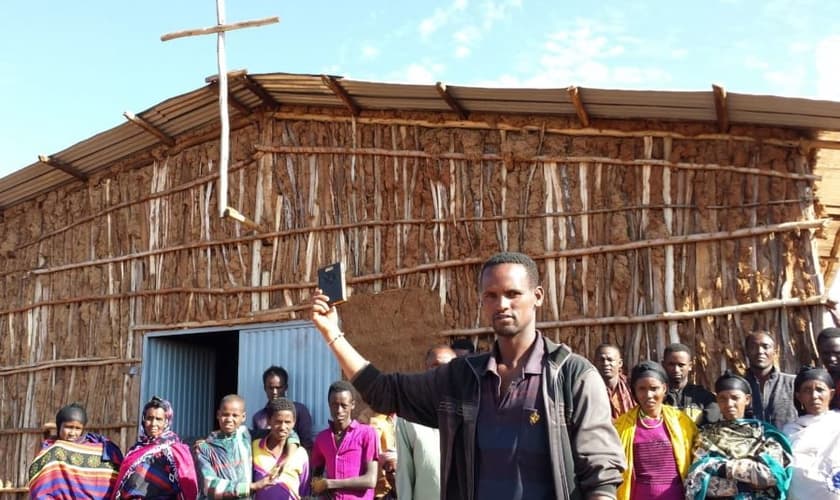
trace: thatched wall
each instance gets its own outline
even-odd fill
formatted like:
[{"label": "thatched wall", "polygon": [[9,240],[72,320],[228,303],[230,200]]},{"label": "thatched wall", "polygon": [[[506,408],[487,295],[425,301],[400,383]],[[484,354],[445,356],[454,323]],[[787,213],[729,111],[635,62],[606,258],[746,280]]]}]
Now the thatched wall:
[{"label": "thatched wall", "polygon": [[[800,136],[789,130],[741,128],[722,136],[703,125],[643,122],[612,122],[582,132],[564,119],[516,116],[473,117],[473,122],[448,123],[436,114],[377,114],[354,120],[322,112],[293,110],[239,122],[233,136],[229,202],[263,227],[258,233],[216,215],[216,131],[200,130],[171,150],[158,149],[108,168],[84,185],[76,183],[7,210],[0,221],[0,298],[0,367],[0,477],[21,486],[41,428],[62,404],[77,400],[87,405],[94,428],[105,430],[124,445],[132,443],[137,422],[142,336],[149,331],[298,317],[313,287],[316,267],[341,258],[348,263],[353,291],[366,297],[345,305],[349,335],[359,341],[364,354],[387,367],[412,365],[438,334],[487,336],[479,325],[476,274],[482,260],[499,249],[522,250],[540,263],[548,299],[539,316],[543,331],[588,355],[603,340],[622,345],[628,364],[649,356],[657,358],[665,343],[680,339],[698,349],[698,377],[710,380],[724,366],[741,365],[743,332],[759,327],[775,329],[785,345],[784,367],[813,358],[813,332],[819,329],[821,280],[814,258],[813,159],[795,147]],[[375,293],[399,289],[383,296],[379,309]]]}]

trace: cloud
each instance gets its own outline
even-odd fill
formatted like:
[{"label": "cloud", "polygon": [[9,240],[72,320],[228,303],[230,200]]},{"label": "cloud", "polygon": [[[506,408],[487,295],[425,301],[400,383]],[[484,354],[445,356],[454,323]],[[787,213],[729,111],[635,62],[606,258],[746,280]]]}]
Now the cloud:
[{"label": "cloud", "polygon": [[467,25],[453,34],[453,40],[455,43],[456,48],[454,53],[456,58],[462,59],[470,55],[472,51],[472,47],[476,45],[478,41],[482,38],[482,33],[480,29],[473,25]]},{"label": "cloud", "polygon": [[486,0],[482,5],[481,11],[483,16],[483,28],[487,30],[491,29],[493,25],[498,21],[504,20],[508,18],[510,9],[516,8],[517,9],[521,8],[522,4],[521,0],[502,0],[498,1],[490,0]]},{"label": "cloud", "polygon": [[[662,87],[673,78],[665,69],[645,63],[638,65],[618,62],[621,56],[638,53],[639,49],[636,45],[644,42],[601,27],[585,19],[577,20],[573,28],[560,30],[547,34],[536,59],[537,64],[531,75],[521,79],[524,86],[535,87],[559,87],[573,85],[602,87],[606,86],[639,87],[648,88],[652,86]],[[670,57],[671,50],[662,53],[663,58]]]},{"label": "cloud", "polygon": [[368,44],[361,46],[362,58],[366,60],[371,60],[376,58],[380,55],[380,50],[375,46]]},{"label": "cloud", "polygon": [[428,61],[417,62],[412,63],[397,71],[390,74],[388,80],[399,83],[424,84],[432,84],[441,79],[439,76],[443,73],[445,67],[441,64]]},{"label": "cloud", "polygon": [[418,30],[422,38],[426,39],[432,34],[440,29],[444,26],[449,23],[450,19],[455,15],[466,10],[468,4],[468,0],[455,0],[452,4],[445,8],[436,8],[431,16],[422,19],[418,26]]},{"label": "cloud", "polygon": [[823,39],[817,44],[815,53],[816,75],[816,92],[818,98],[840,101],[840,66],[838,63],[837,54],[840,54],[840,35],[833,35]]}]

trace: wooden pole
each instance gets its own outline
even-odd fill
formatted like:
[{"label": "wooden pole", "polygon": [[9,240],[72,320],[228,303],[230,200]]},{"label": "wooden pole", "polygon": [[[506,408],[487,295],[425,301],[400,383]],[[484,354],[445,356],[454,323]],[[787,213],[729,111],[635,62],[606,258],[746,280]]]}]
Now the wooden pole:
[{"label": "wooden pole", "polygon": [[[683,321],[701,318],[762,311],[769,310],[811,306],[825,304],[828,299],[823,295],[804,298],[776,299],[753,303],[690,311],[670,312],[633,316],[618,316],[595,318],[579,318],[559,321],[537,322],[537,329],[580,327],[584,326],[626,324],[636,324],[656,322]],[[492,334],[493,330],[489,326],[479,328],[453,329],[440,331],[435,335],[444,337],[453,336],[471,336]]]},{"label": "wooden pole", "polygon": [[[219,217],[224,218],[228,212],[228,173],[230,130],[227,100],[228,94],[228,85],[225,46],[225,30],[217,32],[217,60],[219,80],[219,99],[221,132],[220,136],[219,191],[218,195],[219,199]],[[216,0],[217,8],[217,26],[225,26],[225,7],[224,0]]]},{"label": "wooden pole", "polygon": [[262,26],[279,22],[279,17],[273,16],[260,19],[227,24],[222,24],[215,26],[205,28],[184,30],[167,34],[161,35],[161,41],[167,41],[179,38],[217,33],[218,34],[238,29]]}]

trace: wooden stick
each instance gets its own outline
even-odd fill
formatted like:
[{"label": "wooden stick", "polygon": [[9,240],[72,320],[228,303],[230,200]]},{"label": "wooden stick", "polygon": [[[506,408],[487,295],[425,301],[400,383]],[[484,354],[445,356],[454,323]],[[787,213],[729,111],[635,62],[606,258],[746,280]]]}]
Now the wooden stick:
[{"label": "wooden stick", "polygon": [[[771,225],[747,228],[738,230],[675,236],[671,237],[637,241],[613,245],[602,245],[591,247],[565,250],[548,254],[557,257],[567,257],[588,255],[675,244],[713,240],[736,239],[747,236],[792,231],[803,229],[819,228],[829,223],[831,219],[826,218],[806,221],[789,222]],[[74,269],[130,260],[161,254],[206,247],[222,247],[262,238],[279,236],[273,233],[209,242],[202,242],[134,253],[121,256],[101,259],[41,269],[32,270],[32,275],[41,275]],[[331,226],[322,226],[321,231],[328,227],[330,230],[347,229],[348,225],[335,225]],[[309,233],[311,228],[282,233],[294,234]],[[389,225],[396,225],[407,221],[389,221]],[[369,225],[369,224],[357,224],[356,226]]]},{"label": "wooden stick", "polygon": [[[547,252],[539,256],[531,256],[536,260],[573,258],[591,255],[696,242],[704,242],[743,238],[755,235],[794,231],[819,227],[825,224],[829,219],[783,223],[774,225],[728,231],[678,236],[583,248],[576,248]],[[307,281],[297,283],[279,284],[262,287],[251,287],[245,286],[225,288],[189,288],[185,287],[136,291],[114,295],[93,296],[41,301],[37,300],[27,306],[0,311],[0,315],[27,311],[47,305],[56,305],[96,301],[103,301],[145,296],[157,297],[169,294],[186,293],[209,295],[228,295],[258,291],[267,291],[314,288],[317,283]],[[484,258],[473,257],[418,265],[413,267],[349,278],[347,280],[348,284],[358,284],[405,275],[483,263]],[[72,265],[73,268],[100,265],[114,259],[103,259],[85,264]],[[134,255],[122,257],[118,260],[136,259],[144,256],[149,252],[143,252]]]},{"label": "wooden stick", "polygon": [[170,147],[175,146],[176,142],[175,138],[172,137],[163,132],[162,130],[146,120],[129,111],[125,111],[123,115],[128,121],[136,125],[143,130],[156,137],[165,144]]},{"label": "wooden stick", "polygon": [[88,180],[88,175],[69,163],[58,160],[47,155],[38,155],[38,160],[43,163],[51,167],[62,171],[84,182]]},{"label": "wooden stick", "polygon": [[[728,171],[752,175],[784,178],[788,179],[817,181],[821,179],[820,175],[772,171],[763,169],[714,164],[698,164],[686,162],[674,162],[667,160],[650,160],[646,159],[626,160],[603,157],[542,155],[515,159],[524,162],[595,163],[635,166],[657,166],[693,170]],[[344,147],[278,146],[254,145],[255,150],[268,153],[297,154],[356,155],[411,157],[415,158],[498,161],[504,161],[505,157],[501,154],[491,153],[486,153],[479,155],[473,155],[462,153],[431,153],[424,151],[397,151],[379,148],[361,148],[349,149]]]},{"label": "wooden stick", "polygon": [[26,373],[55,368],[76,367],[106,366],[113,365],[141,363],[140,359],[131,358],[127,359],[113,357],[111,358],[77,358],[53,360],[8,367],[0,368],[0,376],[4,376],[22,373]]},{"label": "wooden stick", "polygon": [[[646,136],[703,141],[731,141],[755,143],[794,148],[840,149],[840,141],[800,139],[793,140],[789,139],[764,138],[742,135],[714,133],[703,133],[692,135],[660,130],[642,130],[628,131],[605,128],[545,128],[545,133],[556,135],[606,137],[642,137]],[[371,124],[405,125],[432,128],[454,128],[484,130],[503,130],[525,132],[537,132],[543,127],[534,125],[524,126],[511,125],[497,120],[480,121],[460,120],[449,120],[441,115],[440,121],[391,117],[357,116],[358,123]],[[331,122],[350,121],[349,117],[303,112],[278,111],[273,113],[274,117],[280,119],[323,122]]]},{"label": "wooden stick", "polygon": [[310,310],[311,306],[309,303],[289,306],[271,310],[260,311],[260,314],[244,317],[234,317],[222,320],[200,321],[196,321],[166,324],[139,324],[131,326],[130,329],[135,332],[142,331],[154,331],[187,329],[194,328],[221,327],[235,326],[241,324],[248,324],[269,323],[289,320],[294,312]]},{"label": "wooden stick", "polygon": [[[566,328],[598,325],[637,324],[657,322],[682,321],[733,314],[756,312],[768,310],[823,305],[828,301],[825,295],[804,298],[776,299],[760,302],[743,304],[691,311],[665,312],[661,313],[635,316],[618,316],[595,318],[579,318],[559,321],[537,322],[537,328],[542,329]],[[470,336],[492,334],[492,327],[482,327],[480,328],[452,329],[438,332],[436,336]]]},{"label": "wooden stick", "polygon": [[217,24],[219,25],[204,28],[183,30],[162,35],[160,38],[162,42],[164,42],[179,38],[226,32],[244,28],[255,27],[278,23],[281,20],[276,16],[259,19],[226,24]]},{"label": "wooden stick", "polygon": [[[69,230],[84,224],[91,222],[104,215],[160,198],[185,191],[208,183],[218,179],[220,173],[216,172],[193,180],[172,188],[152,193],[143,197],[133,200],[121,203],[104,209],[96,214],[72,220],[73,222],[53,231],[39,235],[38,239],[22,244],[13,250],[19,251],[40,243],[45,240],[59,235]],[[230,166],[229,171],[232,171],[244,168],[255,161],[253,158],[248,160],[240,161]]]}]

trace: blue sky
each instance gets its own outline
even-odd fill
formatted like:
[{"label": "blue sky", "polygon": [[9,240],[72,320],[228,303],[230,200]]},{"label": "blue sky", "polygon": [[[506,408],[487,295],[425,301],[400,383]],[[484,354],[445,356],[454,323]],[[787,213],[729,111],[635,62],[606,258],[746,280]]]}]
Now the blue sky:
[{"label": "blue sky", "polygon": [[[277,15],[281,23],[227,34],[228,67],[256,73],[277,72],[332,74],[362,80],[514,87],[564,87],[571,85],[605,88],[707,90],[716,82],[735,92],[840,100],[840,2],[787,0],[617,1],[582,2],[517,0],[333,1],[227,0],[228,23]],[[203,86],[205,77],[216,73],[215,36],[159,42],[161,34],[184,29],[215,25],[215,0],[148,0],[133,2],[106,0],[3,0],[4,28],[0,33],[0,111],[4,124],[0,140],[0,177],[31,164],[39,154],[52,154],[124,121],[122,111],[140,112],[168,98]]]}]

